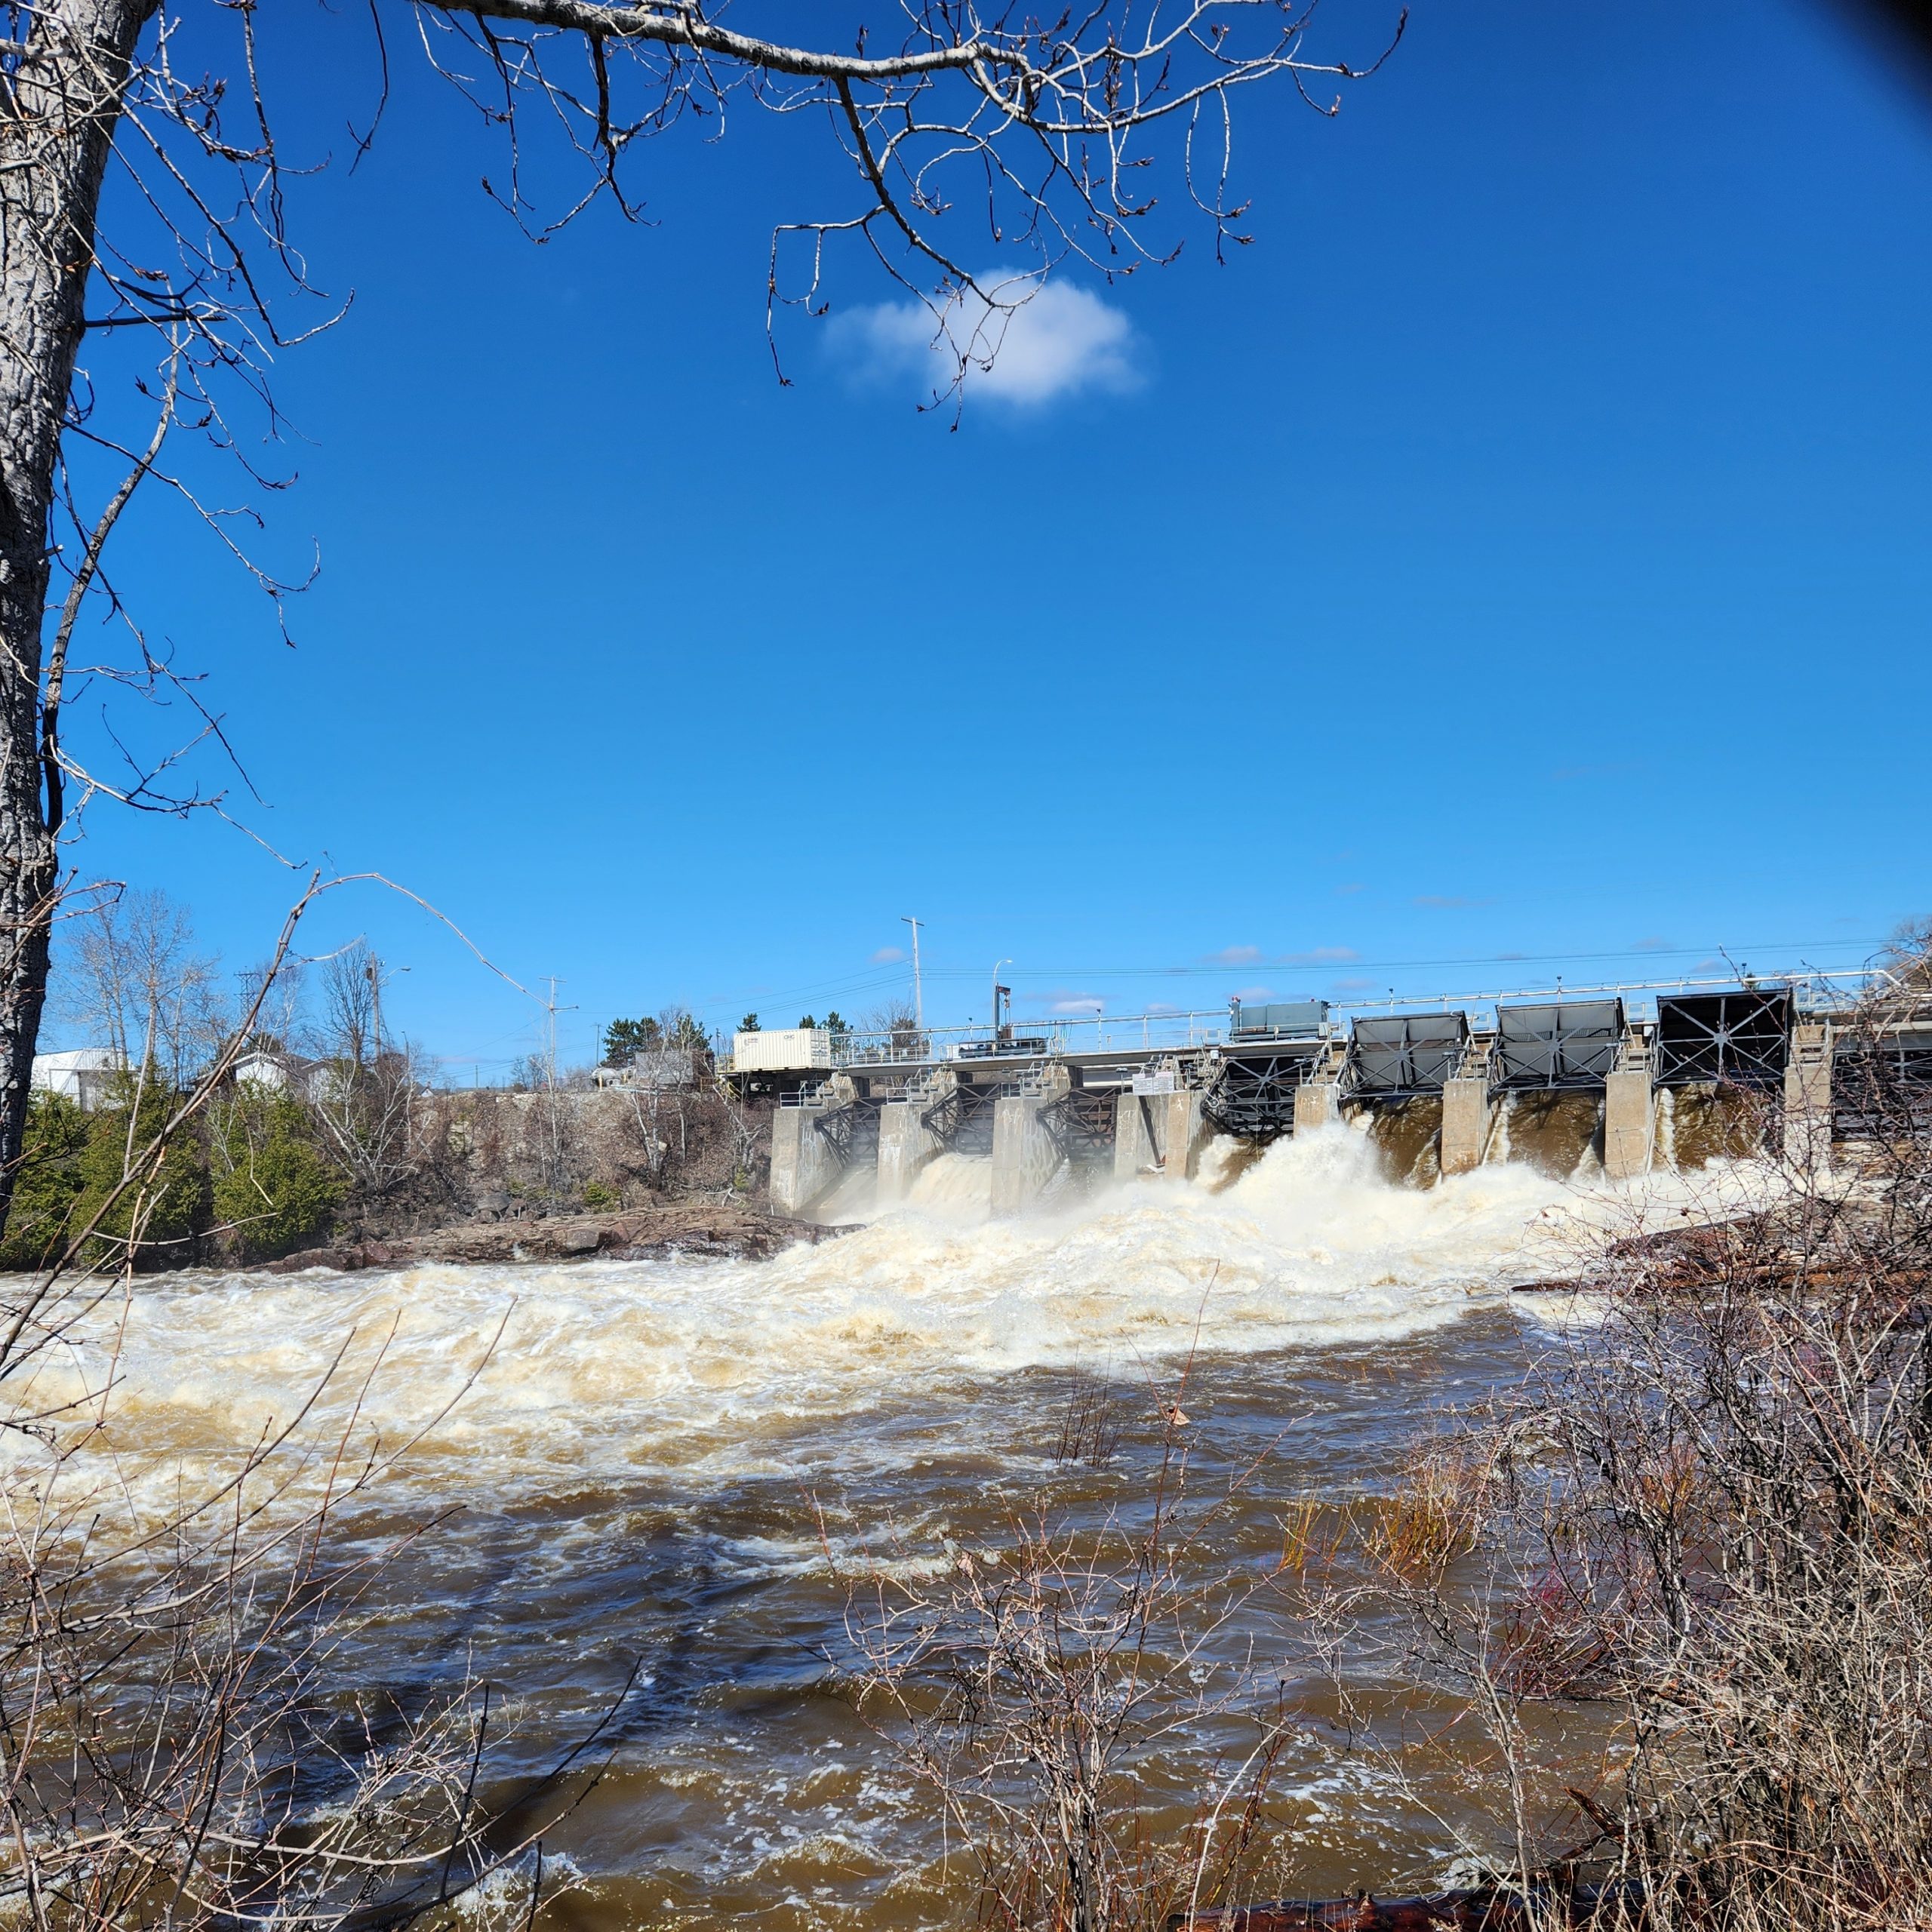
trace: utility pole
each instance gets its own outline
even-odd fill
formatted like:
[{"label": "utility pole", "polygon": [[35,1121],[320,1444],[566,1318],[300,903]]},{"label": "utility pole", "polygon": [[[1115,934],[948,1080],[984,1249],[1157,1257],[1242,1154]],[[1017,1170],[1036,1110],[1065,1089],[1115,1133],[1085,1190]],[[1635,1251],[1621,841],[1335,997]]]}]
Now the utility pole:
[{"label": "utility pole", "polygon": [[559,1011],[576,1011],[574,1008],[560,1008],[556,999],[557,988],[562,982],[558,975],[546,976],[550,994],[546,1006],[547,1026],[546,1067],[546,1084],[554,1092],[556,1083],[556,1020]]},{"label": "utility pole", "polygon": [[557,989],[561,982],[558,976],[546,976],[550,994],[546,1005],[547,1026],[546,1064],[546,1111],[550,1117],[551,1159],[546,1183],[551,1193],[555,1194],[561,1174],[561,1128],[556,1094],[556,1020],[558,1011],[572,1011],[575,1008],[560,1008],[556,998]]},{"label": "utility pole", "polygon": [[923,1010],[918,937],[921,921],[909,915],[902,915],[902,922],[909,924],[912,930],[912,964],[915,1028],[923,1034]]},{"label": "utility pole", "polygon": [[382,1049],[382,1031],[380,1004],[381,978],[379,961],[371,952],[365,963],[365,971],[371,991],[374,1041],[371,1065],[380,1067]]}]

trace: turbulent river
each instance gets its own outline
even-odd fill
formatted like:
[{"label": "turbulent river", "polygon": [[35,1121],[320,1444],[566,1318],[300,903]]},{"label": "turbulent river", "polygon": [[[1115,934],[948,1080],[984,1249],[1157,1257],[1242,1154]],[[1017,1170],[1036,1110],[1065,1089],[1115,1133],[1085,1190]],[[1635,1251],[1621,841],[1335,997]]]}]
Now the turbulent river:
[{"label": "turbulent river", "polygon": [[[516,1747],[533,1764],[595,1720],[636,1668],[641,1674],[615,1722],[611,1774],[551,1838],[552,1865],[579,1881],[546,1916],[606,1932],[743,1917],[761,1927],[901,1929],[956,1923],[962,1881],[930,1814],[884,1747],[823,1684],[842,1641],[844,1595],[830,1569],[884,1551],[908,1562],[1001,1543],[1017,1512],[1096,1521],[1146,1485],[1162,1402],[1183,1396],[1198,1485],[1260,1457],[1259,1471],[1214,1533],[1217,1561],[1265,1564],[1281,1550],[1282,1511],[1298,1497],[1343,1500],[1386,1491],[1410,1441],[1435,1415],[1520,1372],[1528,1351],[1562,1345],[1544,1297],[1512,1297],[1511,1283],[1558,1274],[1592,1228],[1674,1217],[1711,1175],[1611,1190],[1517,1159],[1425,1189],[1395,1184],[1370,1135],[1340,1129],[1279,1145],[1234,1178],[1215,1149],[1198,1184],[1154,1180],[1050,1201],[1027,1219],[989,1222],[984,1165],[943,1158],[906,1205],[848,1234],[761,1263],[670,1260],[350,1275],[200,1274],[145,1285],[125,1318],[115,1426],[137,1479],[211,1475],[315,1383],[347,1341],[342,1388],[360,1386],[364,1421],[395,1444],[441,1414],[381,1488],[382,1529],[447,1512],[391,1564],[342,1655],[344,1670],[409,1703],[474,1669],[508,1687]],[[1450,1850],[1444,1826],[1317,1726],[1290,1748],[1277,1780],[1277,1812],[1296,1846],[1295,1882],[1320,1890],[1441,1871]],[[1123,1432],[1118,1454],[1099,1468],[1057,1454],[1071,1396],[1109,1389]],[[1260,1607],[1237,1637],[1264,1654],[1274,1635]]]}]

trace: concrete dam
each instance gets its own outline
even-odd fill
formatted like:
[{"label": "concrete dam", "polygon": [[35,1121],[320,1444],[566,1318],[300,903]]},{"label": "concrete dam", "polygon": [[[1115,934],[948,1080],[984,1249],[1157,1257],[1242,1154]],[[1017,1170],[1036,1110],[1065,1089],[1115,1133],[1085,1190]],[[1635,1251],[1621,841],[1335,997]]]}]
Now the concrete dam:
[{"label": "concrete dam", "polygon": [[[860,1172],[872,1174],[881,1205],[904,1199],[920,1169],[943,1153],[989,1161],[994,1214],[1019,1214],[1060,1177],[1192,1177],[1208,1142],[1220,1134],[1254,1147],[1352,1118],[1369,1129],[1395,1177],[1419,1186],[1528,1152],[1534,1141],[1620,1181],[1720,1150],[1745,1154],[1780,1136],[1783,1149],[1827,1158],[1832,1143],[1860,1137],[1861,1082],[1833,1078],[1850,995],[1823,975],[1797,980],[1607,989],[1371,1011],[1340,1017],[1321,1000],[1056,1023],[1031,1032],[1001,1016],[979,1031],[902,1026],[888,1035],[803,1029],[737,1034],[727,1077],[740,1092],[775,1095],[771,1184],[774,1208],[804,1214]],[[1924,1127],[1932,1127],[1932,1017],[1887,1041],[1886,1077],[1923,1098]]]}]

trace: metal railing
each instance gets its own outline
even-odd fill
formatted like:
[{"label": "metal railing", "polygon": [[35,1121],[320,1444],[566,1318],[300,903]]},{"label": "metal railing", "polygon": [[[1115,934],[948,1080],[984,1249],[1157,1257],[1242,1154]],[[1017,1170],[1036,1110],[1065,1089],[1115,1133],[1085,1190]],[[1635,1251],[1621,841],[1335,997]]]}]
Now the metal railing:
[{"label": "metal railing", "polygon": [[[999,1038],[986,1026],[900,1027],[885,1032],[841,1030],[830,1037],[831,1067],[835,1072],[888,1067],[932,1069],[992,1060],[1163,1052],[1189,1053],[1230,1046],[1229,1011],[1224,1009],[1083,1016],[1060,1015],[1004,1028]],[[1494,1031],[1497,1003],[1621,997],[1631,1020],[1654,1020],[1657,995],[1735,989],[1744,983],[1734,975],[1621,979],[1598,983],[1537,985],[1335,1000],[1327,1021],[1301,1037],[1309,1041],[1346,1039],[1354,1018],[1422,1011],[1463,1010],[1473,1029]],[[1752,974],[1752,986],[1791,987],[1799,1012],[1820,1015],[1844,1011],[1887,975],[1872,969]],[[788,1104],[811,1104],[805,1097],[787,1095]]]}]

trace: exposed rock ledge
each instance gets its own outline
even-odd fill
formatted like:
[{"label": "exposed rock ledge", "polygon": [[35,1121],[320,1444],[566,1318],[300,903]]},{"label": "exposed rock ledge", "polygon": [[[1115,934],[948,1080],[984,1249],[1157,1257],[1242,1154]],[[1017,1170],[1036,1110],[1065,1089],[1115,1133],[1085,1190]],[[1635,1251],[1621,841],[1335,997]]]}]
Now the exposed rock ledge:
[{"label": "exposed rock ledge", "polygon": [[767,1214],[742,1202],[688,1201],[620,1213],[511,1221],[485,1220],[457,1223],[420,1234],[355,1240],[298,1252],[263,1266],[266,1272],[291,1272],[316,1268],[343,1271],[398,1268],[426,1263],[547,1263],[596,1257],[627,1259],[666,1254],[761,1259],[797,1241],[814,1242],[845,1231]]}]

